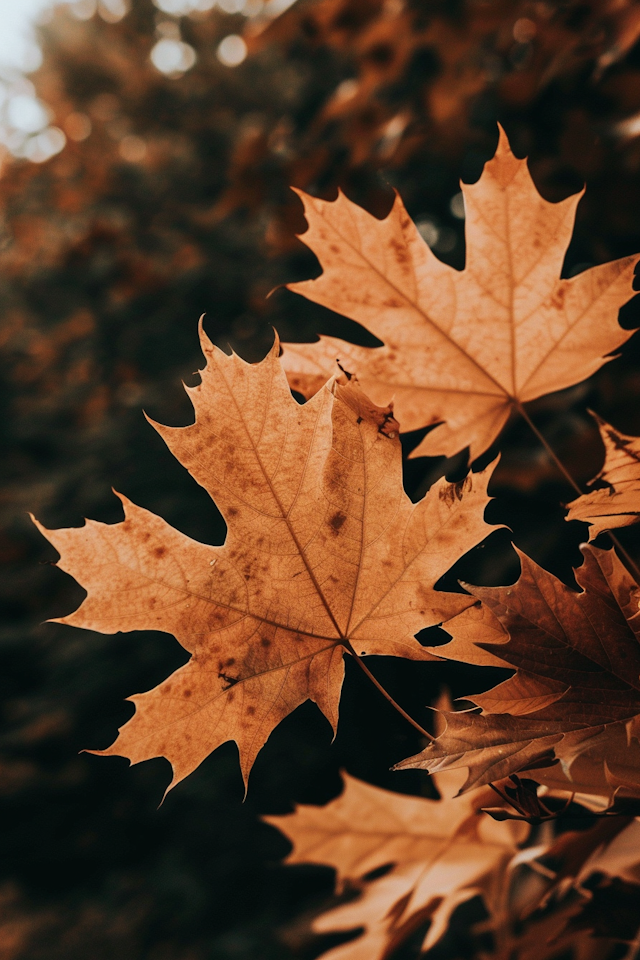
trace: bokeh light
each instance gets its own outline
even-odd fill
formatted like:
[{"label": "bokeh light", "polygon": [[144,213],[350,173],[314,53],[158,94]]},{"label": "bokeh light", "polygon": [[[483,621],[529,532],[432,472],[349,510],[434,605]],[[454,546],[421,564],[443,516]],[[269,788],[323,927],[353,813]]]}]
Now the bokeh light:
[{"label": "bokeh light", "polygon": [[6,112],[8,123],[17,130],[27,133],[35,133],[40,131],[48,124],[49,114],[44,105],[34,97],[24,94],[20,94],[8,98]]},{"label": "bokeh light", "polygon": [[196,63],[196,54],[194,49],[189,45],[177,39],[165,37],[156,43],[151,52],[150,56],[153,64],[159,71],[170,76],[178,76],[190,69]]},{"label": "bokeh light", "polygon": [[66,143],[66,138],[64,132],[60,129],[56,127],[50,127],[37,135],[29,139],[24,146],[23,155],[33,162],[40,163],[49,159],[63,149]]},{"label": "bokeh light", "polygon": [[450,203],[450,210],[452,214],[456,219],[463,220],[465,219],[465,212],[464,197],[461,191],[452,197]]},{"label": "bokeh light", "polygon": [[243,62],[247,54],[247,46],[244,40],[240,35],[232,34],[224,38],[219,45],[217,49],[217,56],[221,63],[229,67],[234,67]]},{"label": "bokeh light", "polygon": [[147,152],[147,147],[145,142],[141,137],[134,135],[126,135],[120,142],[118,147],[119,153],[122,159],[130,163],[138,163],[145,159]]},{"label": "bokeh light", "polygon": [[64,125],[65,132],[68,138],[74,141],[79,142],[84,140],[90,135],[92,128],[91,120],[85,113],[79,112],[73,112],[65,118]]}]

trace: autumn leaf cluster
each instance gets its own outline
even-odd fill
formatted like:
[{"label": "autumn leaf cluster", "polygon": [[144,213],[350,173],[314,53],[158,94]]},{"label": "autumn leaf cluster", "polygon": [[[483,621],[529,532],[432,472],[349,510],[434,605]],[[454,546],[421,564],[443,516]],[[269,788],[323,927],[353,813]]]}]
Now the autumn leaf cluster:
[{"label": "autumn leaf cluster", "polygon": [[[125,756],[134,764],[157,756],[170,760],[175,787],[223,742],[236,741],[245,786],[257,755],[276,726],[306,700],[314,701],[336,732],[347,656],[380,687],[366,661],[372,655],[434,663],[446,660],[510,670],[511,676],[483,694],[468,693],[471,710],[439,705],[436,738],[395,704],[427,740],[422,752],[395,765],[431,772],[441,799],[396,795],[346,777],[344,794],[323,808],[303,807],[286,818],[272,818],[293,842],[292,862],[318,862],[335,867],[339,887],[360,894],[314,921],[317,932],[365,929],[362,935],[328,951],[332,958],[386,958],[423,927],[425,951],[446,935],[455,909],[477,896],[483,899],[497,955],[527,957],[543,937],[548,957],[567,949],[582,951],[589,933],[603,937],[602,957],[613,941],[632,942],[638,933],[633,918],[640,891],[640,849],[635,814],[640,812],[640,587],[636,565],[603,539],[585,545],[574,588],[520,554],[521,574],[516,584],[442,590],[438,581],[493,530],[484,515],[495,461],[454,483],[441,478],[414,504],[403,490],[401,433],[429,428],[411,456],[451,456],[468,447],[471,462],[498,450],[502,429],[534,399],[582,382],[610,360],[632,334],[618,324],[618,310],[631,298],[637,255],[591,267],[567,279],[561,275],[579,196],[554,204],[543,199],[501,130],[497,151],[477,183],[464,186],[467,264],[460,272],[436,259],[397,198],[389,216],[379,221],[341,194],[334,203],[303,196],[308,229],[302,236],[323,267],[319,278],[290,285],[294,291],[359,323],[381,343],[367,348],[325,336],[311,345],[280,343],[257,365],[224,353],[200,331],[206,363],[198,386],[187,388],[196,417],[184,428],[153,424],[177,459],[214,500],[228,527],[224,545],[210,546],[189,538],[123,496],[124,522],[42,531],[60,553],[59,565],[87,590],[80,608],[58,622],[106,633],[152,629],[174,635],[191,659],[153,690],[131,697],[136,711],[104,754]],[[594,490],[573,500],[567,516],[590,524],[590,540],[636,520],[640,510],[639,442],[602,423],[606,460]],[[570,808],[589,823],[587,830],[555,836],[548,828]],[[425,646],[416,635],[440,624],[451,640]],[[616,925],[606,920],[610,897],[631,905]]]}]

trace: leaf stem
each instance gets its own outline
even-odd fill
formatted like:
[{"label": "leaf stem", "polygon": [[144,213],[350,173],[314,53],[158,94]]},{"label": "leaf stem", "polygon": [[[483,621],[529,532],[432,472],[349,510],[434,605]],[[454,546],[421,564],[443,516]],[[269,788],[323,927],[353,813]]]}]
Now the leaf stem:
[{"label": "leaf stem", "polygon": [[[552,461],[569,484],[579,496],[583,496],[583,491],[564,465],[546,439],[533,422],[520,402],[515,401],[516,408],[542,445]],[[607,531],[608,536],[620,554],[626,562],[636,580],[640,583],[640,568],[617,538],[611,531]]]},{"label": "leaf stem", "polygon": [[345,646],[348,651],[355,660],[361,669],[378,690],[401,716],[406,720],[419,732],[430,741],[437,739],[427,731],[404,710],[392,697],[371,672],[362,659],[355,651],[350,642],[346,641]]},{"label": "leaf stem", "polygon": [[575,492],[581,497],[583,491],[568,471],[546,439],[533,422],[520,402],[516,402],[516,408],[544,448],[550,458]]}]

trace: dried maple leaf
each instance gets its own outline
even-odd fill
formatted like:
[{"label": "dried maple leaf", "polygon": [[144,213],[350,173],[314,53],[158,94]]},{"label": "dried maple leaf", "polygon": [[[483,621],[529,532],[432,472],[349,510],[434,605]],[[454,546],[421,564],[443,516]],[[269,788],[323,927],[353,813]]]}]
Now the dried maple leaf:
[{"label": "dried maple leaf", "polygon": [[640,438],[624,435],[596,416],[605,449],[605,463],[602,469],[591,482],[604,481],[608,486],[583,495],[568,504],[569,510],[566,520],[580,520],[590,524],[589,539],[593,539],[605,531],[635,523],[640,518]]},{"label": "dried maple leaf", "polygon": [[421,442],[412,455],[452,455],[468,445],[473,460],[497,438],[513,407],[580,382],[601,368],[606,356],[632,335],[617,323],[618,308],[631,297],[636,255],[597,266],[568,279],[559,279],[581,193],[554,204],[539,196],[524,160],[514,157],[502,129],[497,150],[476,184],[462,184],[466,211],[467,266],[460,272],[439,261],[425,243],[398,198],[386,219],[379,221],[340,194],[334,203],[302,195],[309,229],[301,238],[316,253],[324,272],[317,279],[289,285],[289,289],[357,321],[383,341],[384,346],[365,349],[328,336],[313,344],[285,344],[283,361],[293,387],[310,397],[333,371],[336,358],[357,374],[363,388],[376,403],[393,402],[403,430],[407,431],[444,421]]},{"label": "dried maple leaf", "polygon": [[306,699],[315,701],[335,729],[344,670],[343,651],[429,659],[413,634],[461,609],[470,601],[462,595],[434,591],[433,585],[459,556],[485,537],[490,528],[482,519],[490,470],[453,485],[440,480],[421,501],[413,505],[403,490],[401,447],[390,409],[373,406],[354,383],[332,383],[302,407],[292,397],[278,355],[278,342],[262,363],[251,365],[214,347],[202,332],[202,348],[208,361],[199,386],[187,390],[197,413],[194,425],[178,428],[155,425],[172,452],[214,499],[229,528],[222,548],[195,542],[149,512],[124,499],[125,522],[109,525],[88,520],[85,527],[43,532],[61,554],[60,566],[86,588],[88,595],[78,611],[57,621],[106,633],[144,629],[171,632],[192,655],[190,661],[152,691],[131,697],[137,711],[105,754],[127,756],[133,763],[164,755],[173,766],[173,785],[192,772],[212,750],[227,740],[236,740],[245,781],[257,754],[276,725]]},{"label": "dried maple leaf", "polygon": [[602,874],[632,883],[640,883],[640,821],[630,816],[614,816],[600,819],[587,830],[567,831],[559,835],[539,859],[543,866],[554,873],[553,884],[549,892],[565,891],[572,886],[579,888],[594,874]]},{"label": "dried maple leaf", "polygon": [[533,770],[529,775],[547,787],[551,796],[567,800],[573,794],[575,800],[593,812],[602,814],[605,810],[614,806],[621,812],[625,812],[625,805],[631,800],[635,800],[634,808],[640,795],[640,743],[635,737],[631,738],[625,724],[615,724],[608,728],[607,737],[595,742],[583,753],[579,753],[570,763],[570,767],[565,763],[556,763],[552,766]]},{"label": "dried maple leaf", "polygon": [[614,553],[584,545],[584,563],[575,573],[582,592],[576,593],[521,553],[522,574],[515,586],[490,588],[467,587],[482,603],[466,611],[446,625],[453,637],[449,644],[429,649],[443,658],[516,669],[514,676],[485,693],[468,697],[485,711],[481,716],[473,712],[447,713],[448,730],[422,753],[399,764],[398,768],[420,767],[432,772],[449,767],[468,767],[469,774],[465,787],[494,781],[533,766],[545,766],[558,758],[570,783],[572,763],[581,756],[600,766],[601,778],[609,780],[619,766],[629,791],[640,797],[640,784],[630,784],[624,772],[630,743],[638,738],[640,707],[640,589]]},{"label": "dried maple leaf", "polygon": [[[429,949],[445,932],[454,908],[481,892],[490,911],[504,888],[509,865],[517,854],[516,844],[526,838],[529,829],[522,823],[497,824],[481,813],[480,808],[496,796],[485,787],[460,797],[435,800],[396,794],[344,775],[344,792],[324,807],[300,805],[293,814],[263,818],[286,834],[294,846],[287,863],[320,863],[335,867],[338,890],[348,883],[358,886],[362,892],[356,900],[330,910],[315,920],[312,928],[319,933],[366,928],[362,936],[322,955],[325,960],[384,960],[422,924],[431,921],[422,949]],[[369,880],[366,875],[385,866],[393,866],[385,875]]]}]

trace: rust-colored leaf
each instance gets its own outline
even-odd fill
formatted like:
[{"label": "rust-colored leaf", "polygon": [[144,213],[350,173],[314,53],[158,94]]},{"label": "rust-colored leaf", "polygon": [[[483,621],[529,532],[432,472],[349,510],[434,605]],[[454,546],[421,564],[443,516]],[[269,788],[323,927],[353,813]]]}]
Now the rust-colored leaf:
[{"label": "rust-colored leaf", "polygon": [[[448,713],[448,730],[420,754],[398,764],[398,768],[423,767],[431,772],[450,767],[468,767],[467,787],[493,781],[519,771],[560,761],[566,789],[570,789],[573,765],[577,760],[591,765],[591,789],[595,794],[603,782],[611,795],[618,786],[628,795],[640,796],[640,779],[637,766],[640,707],[640,589],[613,552],[583,546],[584,564],[575,573],[582,592],[573,591],[521,553],[522,573],[517,583],[511,587],[469,588],[481,604],[464,612],[446,625],[453,637],[449,644],[429,649],[443,658],[515,669],[515,675],[486,693],[467,697],[485,712]],[[545,783],[544,771],[536,770],[536,779]],[[551,768],[552,785],[559,785]]]},{"label": "rust-colored leaf", "polygon": [[[528,825],[511,821],[498,824],[479,811],[482,806],[497,799],[487,787],[459,797],[436,800],[395,794],[344,775],[344,792],[324,807],[299,806],[293,814],[263,818],[281,830],[294,844],[287,863],[320,863],[335,867],[339,891],[347,884],[360,888],[361,894],[356,900],[328,911],[315,920],[312,928],[319,933],[366,928],[360,937],[323,954],[323,960],[382,960],[392,954],[418,927],[430,920],[422,950],[430,949],[445,933],[454,908],[481,892],[490,911],[494,909],[508,882],[508,866],[516,854],[516,844],[527,838]],[[366,875],[385,866],[392,868],[382,876],[369,880]]]},{"label": "rust-colored leaf", "polygon": [[483,520],[490,469],[453,485],[441,480],[415,505],[403,491],[400,441],[390,408],[376,408],[362,395],[356,382],[330,383],[302,407],[292,397],[278,355],[278,342],[262,363],[251,365],[214,347],[202,332],[202,347],[208,361],[199,386],[187,389],[197,414],[194,425],[178,428],[154,425],[174,454],[214,499],[229,528],[225,545],[217,548],[193,541],[155,515],[123,498],[125,522],[110,525],[89,521],[81,528],[43,532],[61,554],[60,566],[82,584],[89,594],[76,612],[58,621],[107,633],[145,629],[171,632],[191,655],[190,661],[152,691],[131,697],[137,711],[105,754],[125,755],[133,762],[164,755],[173,765],[173,785],[193,771],[212,750],[229,739],[237,742],[245,782],[255,757],[276,725],[306,699],[314,700],[335,729],[344,670],[343,652],[389,655],[421,660],[432,658],[413,637],[421,629],[459,612],[470,602],[467,596],[434,591],[434,584],[460,555],[484,538],[491,528]]},{"label": "rust-colored leaf", "polygon": [[525,162],[515,157],[502,130],[497,150],[476,184],[463,184],[466,213],[466,267],[461,273],[438,260],[419,234],[398,197],[386,220],[379,221],[340,194],[336,202],[325,202],[302,194],[309,230],[301,237],[317,256],[324,271],[317,279],[291,284],[289,288],[360,323],[383,342],[383,346],[365,349],[328,336],[313,344],[285,344],[284,363],[293,387],[310,397],[332,374],[336,359],[356,373],[364,389],[377,404],[393,402],[404,431],[438,423],[411,455],[452,455],[468,445],[473,460],[497,438],[514,406],[578,383],[600,368],[608,355],[632,335],[617,323],[618,308],[631,297],[636,255],[591,268],[569,279],[559,279],[581,193],[554,204],[538,194]]}]

